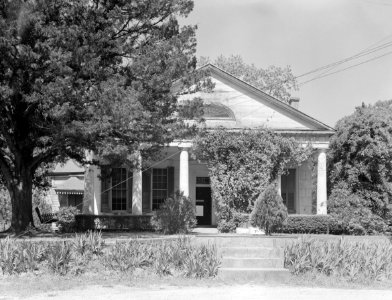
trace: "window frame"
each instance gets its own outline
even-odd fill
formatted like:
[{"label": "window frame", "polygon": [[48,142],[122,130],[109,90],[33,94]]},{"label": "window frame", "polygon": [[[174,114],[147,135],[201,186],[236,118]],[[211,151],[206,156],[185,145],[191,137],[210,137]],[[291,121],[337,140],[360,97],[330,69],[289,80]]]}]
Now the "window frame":
[{"label": "window frame", "polygon": [[[168,180],[169,180],[168,172],[168,168],[163,167],[161,168],[153,168],[151,173],[150,180],[151,187],[150,190],[151,191],[150,200],[151,210],[154,211],[158,209],[160,208],[154,208],[154,190],[166,190],[166,196],[160,204],[162,204],[164,201],[168,196],[169,184]],[[154,189],[154,171],[156,170],[164,170],[166,174],[166,189]]]},{"label": "window frame", "polygon": [[[120,167],[113,167],[112,169],[111,167],[110,184],[110,189],[108,197],[109,197],[109,207],[111,212],[118,213],[122,213],[127,212],[128,208],[128,203],[129,183],[129,171],[126,169],[128,168]],[[115,170],[116,169],[124,169],[125,171],[125,177],[126,177],[125,181],[126,185],[125,190],[125,209],[117,210],[113,210],[113,201],[112,203],[113,197],[113,170]]]}]

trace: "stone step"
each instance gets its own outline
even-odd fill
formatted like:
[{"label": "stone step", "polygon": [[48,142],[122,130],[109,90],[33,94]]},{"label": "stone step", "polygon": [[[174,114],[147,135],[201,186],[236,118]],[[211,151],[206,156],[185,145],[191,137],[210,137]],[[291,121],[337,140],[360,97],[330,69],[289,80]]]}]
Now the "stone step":
[{"label": "stone step", "polygon": [[279,258],[247,258],[227,257],[223,257],[222,262],[222,268],[236,268],[241,269],[245,268],[249,269],[260,268],[283,268],[284,264],[283,259]]},{"label": "stone step", "polygon": [[227,281],[244,282],[250,283],[251,282],[255,282],[276,281],[281,283],[285,283],[289,281],[290,274],[288,269],[280,268],[258,268],[260,269],[254,268],[221,268],[218,275],[220,278]]},{"label": "stone step", "polygon": [[275,249],[271,247],[222,247],[221,246],[220,251],[223,257],[228,256],[226,257],[251,258],[268,258],[272,257],[273,258],[278,257],[280,253],[278,249]]}]

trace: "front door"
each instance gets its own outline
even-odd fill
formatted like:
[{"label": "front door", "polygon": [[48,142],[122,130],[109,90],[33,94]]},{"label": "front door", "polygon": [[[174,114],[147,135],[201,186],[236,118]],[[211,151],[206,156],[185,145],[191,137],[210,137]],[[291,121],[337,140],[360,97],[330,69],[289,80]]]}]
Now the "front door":
[{"label": "front door", "polygon": [[289,169],[287,173],[281,176],[281,194],[283,201],[287,208],[289,214],[290,213],[296,213],[295,204],[295,200],[296,188],[295,190],[296,183],[295,185],[296,179],[296,170],[294,169]]},{"label": "front door", "polygon": [[197,225],[211,225],[211,188],[209,187],[196,187],[196,211]]}]

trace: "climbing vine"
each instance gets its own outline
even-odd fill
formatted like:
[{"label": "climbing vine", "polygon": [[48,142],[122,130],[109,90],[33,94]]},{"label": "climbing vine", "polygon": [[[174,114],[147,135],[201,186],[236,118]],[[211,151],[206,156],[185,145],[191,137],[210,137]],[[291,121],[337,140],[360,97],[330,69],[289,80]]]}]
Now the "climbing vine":
[{"label": "climbing vine", "polygon": [[223,128],[217,130],[204,132],[197,136],[194,145],[194,154],[198,160],[206,163],[209,169],[211,180],[213,199],[217,214],[218,228],[222,231],[233,231],[244,219],[244,214],[249,214],[252,210],[256,199],[263,190],[277,179],[278,175],[282,174],[288,165],[297,165],[308,159],[311,152],[310,148],[299,145],[294,139],[285,137],[268,129],[229,131]]}]

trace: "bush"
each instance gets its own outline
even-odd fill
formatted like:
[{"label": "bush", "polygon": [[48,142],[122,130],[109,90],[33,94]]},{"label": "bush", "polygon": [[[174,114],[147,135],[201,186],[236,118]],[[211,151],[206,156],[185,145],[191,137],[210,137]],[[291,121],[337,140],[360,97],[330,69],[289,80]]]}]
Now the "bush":
[{"label": "bush", "polygon": [[196,226],[196,221],[194,205],[188,197],[186,197],[181,193],[177,191],[174,197],[170,197],[165,200],[160,209],[156,211],[151,220],[152,225],[155,230],[163,232],[164,234],[187,233],[191,230]]},{"label": "bush", "polygon": [[75,217],[79,212],[77,208],[73,206],[67,206],[69,207],[64,207],[60,208],[57,214],[59,229],[61,232],[66,233],[75,232],[76,230],[76,221]]},{"label": "bush", "polygon": [[307,234],[342,234],[343,230],[340,223],[336,219],[329,215],[289,215],[284,225],[273,227],[272,231],[277,233],[302,234],[306,233]]},{"label": "bush", "polygon": [[373,213],[370,208],[366,205],[367,201],[357,194],[352,193],[345,183],[340,183],[337,187],[333,189],[331,195],[328,200],[328,207],[330,214],[340,222],[343,232],[347,234],[359,235],[370,234],[384,233],[387,231],[388,227],[385,221],[379,216]]},{"label": "bush", "polygon": [[308,272],[319,272],[329,276],[334,276],[347,278],[352,281],[390,279],[392,276],[392,247],[389,241],[349,241],[342,238],[335,240],[323,240],[312,238],[302,237],[302,238],[288,245],[285,249],[285,267],[290,269],[290,272],[296,275]]},{"label": "bush", "polygon": [[275,185],[271,183],[265,190],[258,198],[255,203],[255,205],[250,217],[250,222],[252,226],[258,227],[261,229],[265,229],[265,233],[270,236],[271,230],[274,226],[278,226],[282,225],[287,218],[288,215],[286,206],[285,206],[281,197],[278,193]]}]

